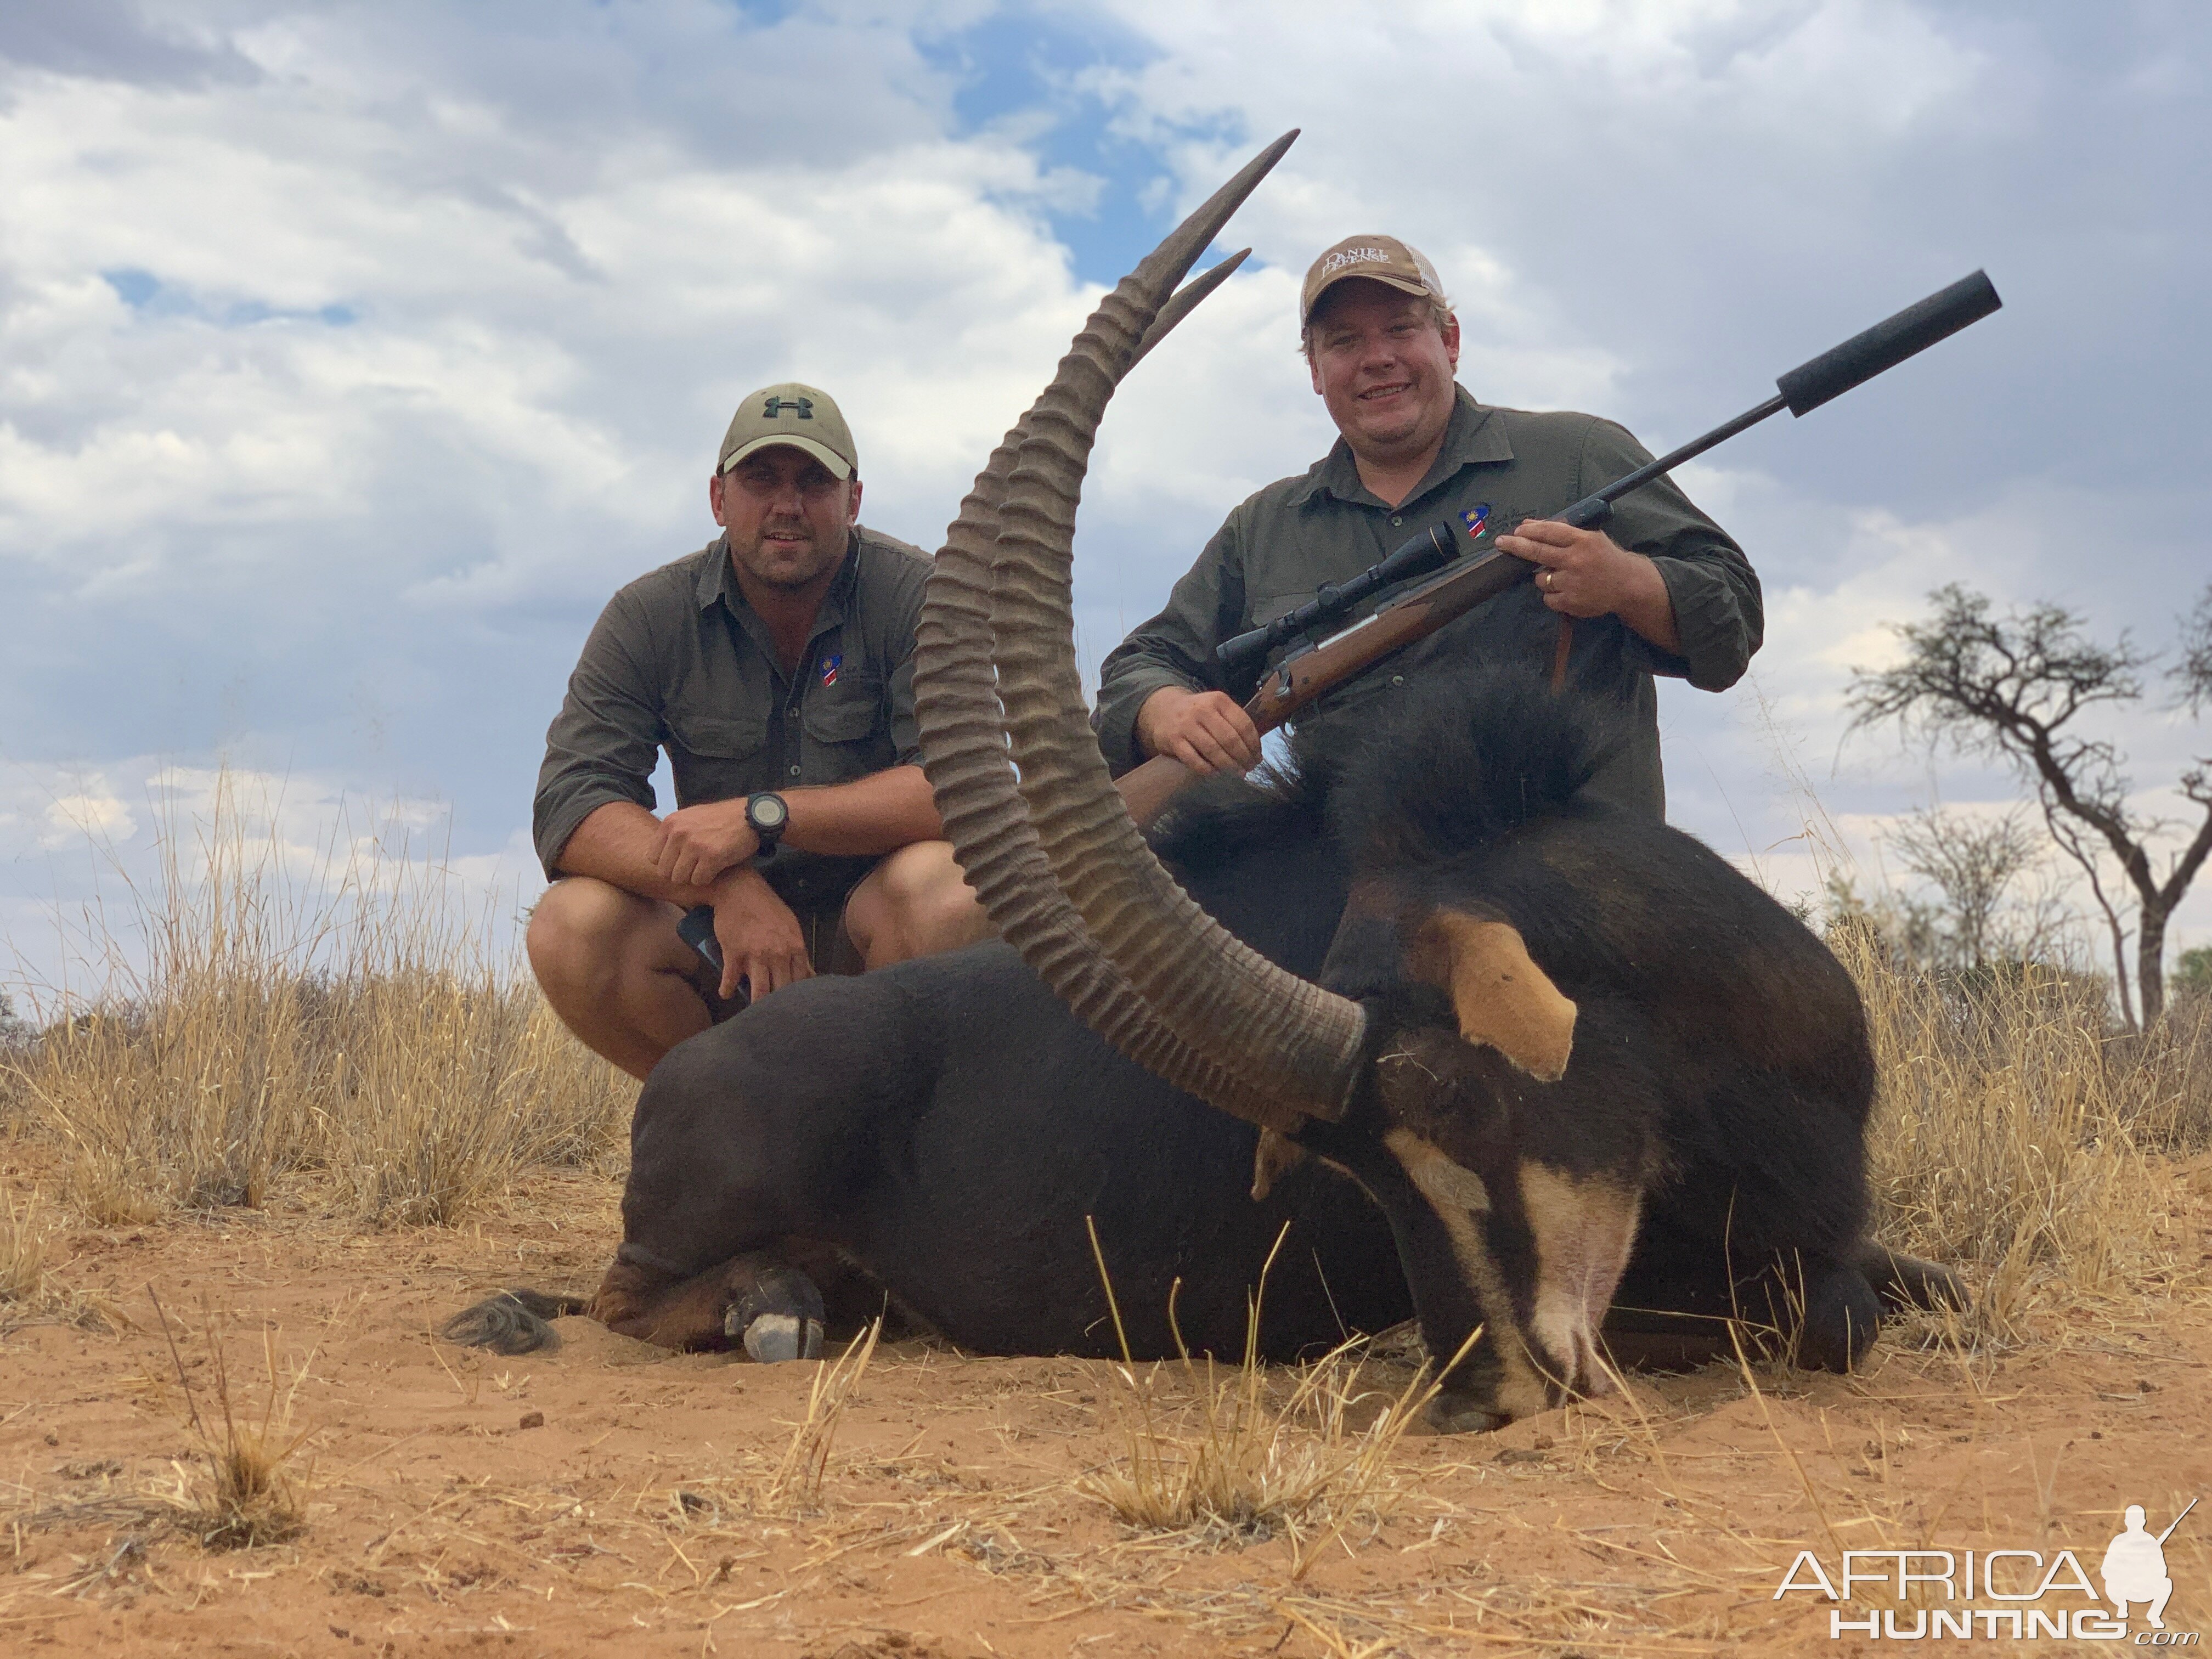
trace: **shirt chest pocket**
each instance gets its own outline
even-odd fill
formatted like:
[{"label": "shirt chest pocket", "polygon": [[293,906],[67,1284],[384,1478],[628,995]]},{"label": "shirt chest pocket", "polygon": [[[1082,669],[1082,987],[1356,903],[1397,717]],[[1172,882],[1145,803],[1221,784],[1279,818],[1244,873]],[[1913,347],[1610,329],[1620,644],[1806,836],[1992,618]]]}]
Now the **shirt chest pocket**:
[{"label": "shirt chest pocket", "polygon": [[747,793],[761,785],[756,773],[765,764],[766,721],[754,717],[693,714],[672,724],[666,746],[679,805],[690,805]]},{"label": "shirt chest pocket", "polygon": [[671,732],[672,761],[683,755],[708,763],[742,762],[757,755],[766,740],[766,722],[755,717],[686,716]]},{"label": "shirt chest pocket", "polygon": [[825,744],[861,744],[882,732],[888,738],[889,720],[880,678],[844,672],[832,685],[812,687],[804,700],[801,720],[807,736]]}]

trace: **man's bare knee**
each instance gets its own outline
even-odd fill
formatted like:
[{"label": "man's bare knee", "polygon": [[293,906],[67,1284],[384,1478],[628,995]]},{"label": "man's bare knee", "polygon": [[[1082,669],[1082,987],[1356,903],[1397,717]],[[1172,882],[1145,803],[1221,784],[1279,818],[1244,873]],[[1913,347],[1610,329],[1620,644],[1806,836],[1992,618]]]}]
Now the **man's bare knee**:
[{"label": "man's bare knee", "polygon": [[601,1055],[641,1079],[670,1047],[708,1026],[713,1012],[697,978],[703,964],[675,933],[675,908],[585,876],[559,880],[541,899],[532,914],[525,940],[534,973],[548,1002],[574,1034]]},{"label": "man's bare knee", "polygon": [[871,968],[969,944],[988,933],[989,924],[945,842],[913,843],[891,854],[856,889],[848,907],[848,929]]},{"label": "man's bare knee", "polygon": [[526,947],[540,984],[572,983],[582,979],[604,978],[618,971],[623,946],[647,918],[643,913],[651,902],[591,877],[568,877],[557,881],[534,906],[526,934]]}]

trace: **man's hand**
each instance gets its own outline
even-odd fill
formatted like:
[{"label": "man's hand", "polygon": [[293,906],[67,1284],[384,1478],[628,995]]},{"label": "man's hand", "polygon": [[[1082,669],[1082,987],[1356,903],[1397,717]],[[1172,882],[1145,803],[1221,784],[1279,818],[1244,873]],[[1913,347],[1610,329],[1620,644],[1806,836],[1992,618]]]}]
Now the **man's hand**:
[{"label": "man's hand", "polygon": [[750,860],[759,849],[758,836],[745,819],[746,797],[681,808],[660,822],[659,838],[653,856],[658,873],[665,880],[684,886],[705,886]]},{"label": "man's hand", "polygon": [[1574,618],[1616,615],[1639,635],[1664,650],[1678,653],[1680,646],[1672,604],[1662,578],[1650,559],[1620,547],[1601,531],[1577,529],[1558,521],[1529,519],[1495,540],[1496,548],[1539,566],[1534,580],[1547,608]]},{"label": "man's hand", "polygon": [[724,958],[719,995],[726,1000],[735,995],[742,981],[747,984],[750,998],[756,1001],[781,987],[814,975],[798,918],[756,870],[743,866],[715,884],[714,932]]},{"label": "man's hand", "polygon": [[1246,773],[1259,763],[1261,751],[1259,731],[1243,708],[1226,694],[1219,691],[1194,692],[1181,687],[1164,687],[1152,694],[1139,708],[1136,726],[1139,742],[1149,756],[1170,755],[1195,773],[1204,775],[1224,769]]}]

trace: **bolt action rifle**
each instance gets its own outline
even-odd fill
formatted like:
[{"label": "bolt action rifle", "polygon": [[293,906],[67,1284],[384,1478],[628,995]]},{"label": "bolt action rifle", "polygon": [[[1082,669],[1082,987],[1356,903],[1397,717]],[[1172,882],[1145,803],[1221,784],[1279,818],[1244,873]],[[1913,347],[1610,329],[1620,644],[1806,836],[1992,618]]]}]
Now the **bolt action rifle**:
[{"label": "bolt action rifle", "polygon": [[[1217,659],[1225,671],[1246,665],[1286,643],[1304,640],[1262,678],[1244,709],[1261,734],[1280,726],[1314,701],[1533,574],[1536,567],[1507,552],[1460,556],[1454,520],[1447,519],[1424,529],[1376,565],[1342,583],[1325,586],[1308,605],[1216,647]],[[1799,417],[1998,309],[2002,302],[1984,272],[1978,270],[1779,377],[1778,394],[1551,516],[1575,528],[1595,528],[1607,521],[1619,499],[1785,408]],[[1117,781],[1126,805],[1139,826],[1147,825],[1194,774],[1171,756],[1149,758]],[[1352,627],[1312,640],[1370,595],[1441,568],[1441,574],[1401,593]]]}]

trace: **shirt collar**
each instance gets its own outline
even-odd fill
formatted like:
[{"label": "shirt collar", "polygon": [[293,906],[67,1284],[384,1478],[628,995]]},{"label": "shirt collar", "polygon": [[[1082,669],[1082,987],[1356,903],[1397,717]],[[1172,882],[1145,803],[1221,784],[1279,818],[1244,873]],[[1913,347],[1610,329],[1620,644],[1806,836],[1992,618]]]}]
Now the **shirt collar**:
[{"label": "shirt collar", "polygon": [[[1455,386],[1455,407],[1439,451],[1427,474],[1399,506],[1401,509],[1437,488],[1467,465],[1509,462],[1515,457],[1502,420],[1494,419],[1495,409],[1479,404],[1463,387]],[[1291,506],[1302,506],[1322,492],[1345,502],[1385,507],[1362,483],[1349,446],[1340,435],[1328,455],[1310,469],[1304,483],[1291,497]]]}]

